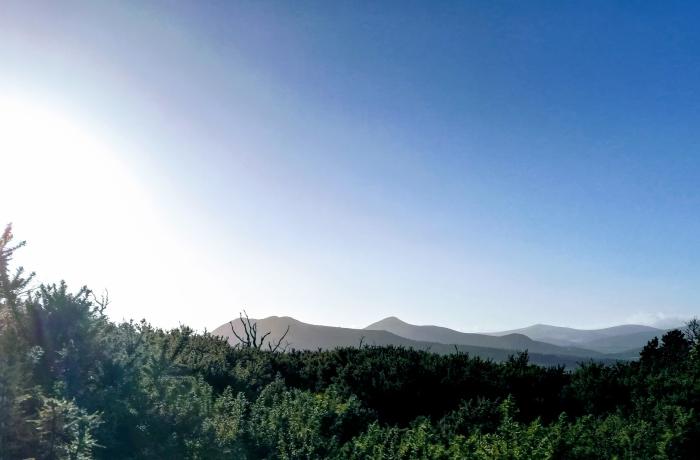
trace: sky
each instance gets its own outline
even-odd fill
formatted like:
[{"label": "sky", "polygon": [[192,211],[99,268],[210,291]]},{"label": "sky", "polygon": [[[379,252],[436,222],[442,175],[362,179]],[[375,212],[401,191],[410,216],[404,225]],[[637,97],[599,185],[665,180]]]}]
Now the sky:
[{"label": "sky", "polygon": [[189,326],[210,330],[246,311],[253,317],[289,315],[309,323],[361,327],[392,314],[414,324],[437,324],[465,331],[503,330],[541,323],[592,329],[627,322],[661,325],[700,314],[700,128],[700,6],[687,2],[493,2],[324,2],[6,1],[0,2],[0,222],[12,222],[16,237],[29,243],[15,258],[44,282],[66,281],[110,296],[109,316],[115,320],[145,318],[159,327]]}]

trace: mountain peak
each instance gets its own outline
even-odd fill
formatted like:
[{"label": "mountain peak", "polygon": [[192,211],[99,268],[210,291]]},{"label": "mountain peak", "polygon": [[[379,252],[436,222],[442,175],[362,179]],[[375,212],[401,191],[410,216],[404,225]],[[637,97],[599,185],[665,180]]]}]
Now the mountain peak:
[{"label": "mountain peak", "polygon": [[365,329],[370,330],[381,330],[392,326],[396,327],[397,326],[408,326],[408,324],[399,318],[395,316],[389,316],[365,327]]}]

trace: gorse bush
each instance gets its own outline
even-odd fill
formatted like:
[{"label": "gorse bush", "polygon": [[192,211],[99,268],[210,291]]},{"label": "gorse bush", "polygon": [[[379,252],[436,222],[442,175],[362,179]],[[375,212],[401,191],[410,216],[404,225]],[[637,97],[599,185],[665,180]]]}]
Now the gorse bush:
[{"label": "gorse bush", "polygon": [[15,249],[9,227],[0,239],[0,460],[26,458],[49,459],[311,459],[326,458],[349,459],[669,459],[697,458],[700,447],[700,325],[692,321],[684,331],[671,331],[642,350],[639,360],[608,366],[588,362],[573,370],[531,365],[524,353],[498,364],[461,353],[442,355],[398,347],[366,347],[318,351],[272,351],[261,346],[231,348],[224,339],[183,327],[165,332],[144,322],[111,323],[104,314],[107,302],[97,298],[85,287],[72,292],[65,284],[31,286],[32,275],[10,266]]}]

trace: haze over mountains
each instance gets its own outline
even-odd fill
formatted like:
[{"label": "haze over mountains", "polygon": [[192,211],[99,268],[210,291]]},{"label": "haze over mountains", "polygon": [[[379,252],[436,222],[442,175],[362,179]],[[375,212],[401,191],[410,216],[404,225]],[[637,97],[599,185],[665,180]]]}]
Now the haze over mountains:
[{"label": "haze over mountains", "polygon": [[533,339],[562,346],[568,346],[579,347],[604,353],[617,353],[641,347],[654,337],[663,335],[666,330],[643,325],[623,325],[600,329],[590,330],[585,330],[541,324],[537,324],[529,327],[514,330],[491,333],[496,336],[506,336],[512,334],[523,334]]},{"label": "haze over mountains", "polygon": [[[282,337],[289,326],[289,331],[282,342],[288,349],[305,350],[330,349],[338,347],[356,347],[362,344],[382,346],[391,345],[409,347],[441,353],[450,353],[456,350],[496,361],[504,360],[514,353],[527,350],[533,363],[548,365],[558,364],[573,366],[580,362],[592,359],[605,362],[621,359],[635,359],[640,349],[654,336],[660,336],[666,331],[647,326],[625,325],[595,330],[583,330],[544,325],[535,325],[522,329],[484,334],[461,332],[444,327],[429,325],[420,326],[407,323],[395,317],[389,317],[360,329],[307,324],[290,317],[273,316],[259,320],[251,319],[261,333],[269,332],[272,340]],[[227,323],[215,329],[212,334],[227,338],[233,346],[239,342],[231,330],[231,324]],[[244,332],[241,320],[237,318],[231,322],[237,334],[241,337]]]},{"label": "haze over mountains", "polygon": [[411,325],[395,317],[389,317],[365,327],[364,331],[375,330],[382,330],[417,341],[424,341],[451,344],[481,346],[510,350],[526,350],[536,353],[578,356],[599,356],[597,352],[569,346],[560,346],[535,340],[521,333],[508,333],[500,336],[472,333],[465,333],[443,327],[428,325],[423,326]]}]

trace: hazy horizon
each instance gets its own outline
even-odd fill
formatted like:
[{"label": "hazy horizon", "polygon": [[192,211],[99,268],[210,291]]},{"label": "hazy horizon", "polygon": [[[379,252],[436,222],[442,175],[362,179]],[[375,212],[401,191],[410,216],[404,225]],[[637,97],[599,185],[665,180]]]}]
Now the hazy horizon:
[{"label": "hazy horizon", "polygon": [[187,325],[211,329],[247,310],[251,317],[290,316],[305,322],[360,328],[390,315],[413,324],[435,324],[466,332],[511,330],[539,323],[586,329],[632,323],[664,326],[700,313],[700,154],[699,42],[695,18],[700,7],[677,3],[635,5],[618,3],[412,2],[237,2],[209,4],[177,2],[4,2],[0,5],[0,160],[6,192],[0,204],[0,223],[12,222],[17,238],[29,242],[14,261],[38,273],[38,280],[109,290],[111,319],[145,318],[160,327]]},{"label": "hazy horizon", "polygon": [[[302,318],[296,317],[289,315],[271,315],[263,317],[254,317],[249,315],[248,318],[252,321],[263,320],[273,318],[282,318],[287,317],[306,324],[320,326],[339,327],[355,329],[362,329],[384,320],[395,319],[413,326],[434,326],[446,328],[454,330],[458,332],[491,334],[523,329],[534,326],[550,326],[575,329],[580,330],[598,330],[623,325],[637,325],[653,327],[663,330],[663,329],[684,328],[687,322],[694,318],[678,318],[666,317],[645,323],[618,323],[606,326],[591,328],[579,328],[571,326],[561,325],[546,323],[529,323],[525,325],[510,329],[479,330],[473,329],[461,329],[448,324],[426,323],[412,323],[394,315],[379,318],[367,324],[354,327],[341,324],[327,324],[315,323],[311,321],[306,321]],[[237,320],[245,313],[239,312],[229,320],[217,325],[218,327],[225,326],[231,320]]]}]

